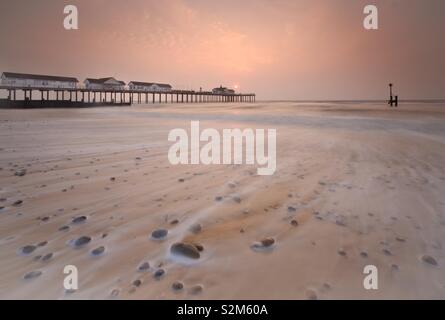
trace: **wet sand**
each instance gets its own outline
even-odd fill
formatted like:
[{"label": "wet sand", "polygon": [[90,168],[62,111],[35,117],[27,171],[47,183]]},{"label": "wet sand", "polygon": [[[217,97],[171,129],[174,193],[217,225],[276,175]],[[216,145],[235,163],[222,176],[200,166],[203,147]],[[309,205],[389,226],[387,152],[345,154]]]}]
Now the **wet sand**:
[{"label": "wet sand", "polygon": [[[414,103],[391,109],[382,104],[261,102],[253,104],[223,104],[134,106],[126,108],[0,110],[0,299],[379,299],[445,299],[445,105]],[[243,165],[195,166],[172,166],[167,159],[169,130],[176,128],[190,128],[190,120],[200,120],[202,128],[277,128],[277,172],[271,177],[256,176],[256,167]],[[64,292],[64,265],[75,265],[79,271],[79,291]],[[376,265],[379,272],[379,290],[369,291],[363,288],[363,270],[366,265]],[[169,249],[176,243],[186,243],[173,251]]]}]

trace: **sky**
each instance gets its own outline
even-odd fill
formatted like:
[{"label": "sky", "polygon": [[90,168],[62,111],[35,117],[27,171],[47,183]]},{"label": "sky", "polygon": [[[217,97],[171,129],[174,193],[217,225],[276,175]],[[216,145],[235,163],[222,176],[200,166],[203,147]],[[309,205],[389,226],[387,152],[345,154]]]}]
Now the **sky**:
[{"label": "sky", "polygon": [[[397,94],[403,99],[445,99],[445,0],[187,0],[68,0],[0,0],[0,71],[75,76],[81,81],[88,77],[98,78],[112,76],[120,80],[170,83],[177,89],[208,90],[220,85],[231,87],[238,86],[241,93],[255,92],[259,100],[325,100],[386,99],[388,95],[388,83],[393,81]],[[369,4],[377,5],[379,15],[379,29],[370,31],[363,28],[364,7]],[[65,30],[63,8],[69,4],[77,6],[79,13],[79,30]]]}]

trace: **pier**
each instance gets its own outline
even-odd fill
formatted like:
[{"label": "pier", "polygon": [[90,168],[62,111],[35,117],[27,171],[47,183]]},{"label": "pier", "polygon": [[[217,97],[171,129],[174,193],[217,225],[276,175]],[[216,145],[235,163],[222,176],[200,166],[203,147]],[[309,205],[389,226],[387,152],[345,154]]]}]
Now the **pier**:
[{"label": "pier", "polygon": [[[11,102],[11,105],[18,105],[29,106],[41,104],[43,106],[50,102],[59,102],[63,104],[84,105],[127,105],[138,104],[185,103],[224,103],[237,102],[241,103],[256,102],[256,94],[247,94],[235,93],[231,94],[206,91],[171,90],[166,92],[133,90],[129,89],[97,89],[75,88],[71,89],[67,88],[29,87],[10,86],[0,85],[0,90],[7,90],[7,102]],[[23,99],[18,99],[18,92],[21,92]]]}]

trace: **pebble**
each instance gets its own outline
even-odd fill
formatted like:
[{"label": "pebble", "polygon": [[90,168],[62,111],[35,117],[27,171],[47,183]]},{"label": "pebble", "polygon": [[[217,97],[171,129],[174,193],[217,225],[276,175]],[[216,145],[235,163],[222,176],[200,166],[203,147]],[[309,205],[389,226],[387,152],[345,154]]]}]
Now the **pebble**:
[{"label": "pebble", "polygon": [[91,255],[95,256],[99,256],[103,254],[105,252],[105,248],[106,247],[103,246],[99,247],[91,251]]},{"label": "pebble", "polygon": [[28,255],[35,251],[37,247],[33,245],[27,245],[23,247],[20,250],[22,254]]},{"label": "pebble", "polygon": [[87,220],[87,217],[85,216],[79,216],[81,217],[77,217],[72,220],[73,225],[74,224],[78,224],[83,223]]},{"label": "pebble", "polygon": [[150,266],[149,262],[144,262],[138,267],[138,271],[143,272],[147,271],[148,269],[149,271]]},{"label": "pebble", "polygon": [[288,208],[288,212],[293,213],[291,212],[296,212],[296,208],[292,206],[289,206]]},{"label": "pebble", "polygon": [[151,235],[151,238],[154,240],[163,240],[167,237],[168,233],[168,230],[162,229],[158,229],[154,231],[153,231]]},{"label": "pebble", "polygon": [[341,256],[346,256],[347,255],[346,251],[342,250],[344,249],[339,249],[341,250],[338,250],[338,254]]},{"label": "pebble", "polygon": [[160,280],[165,274],[166,273],[164,269],[159,269],[155,271],[154,276],[155,279]]},{"label": "pebble", "polygon": [[49,243],[47,241],[43,241],[38,244],[36,245],[39,247],[43,247],[47,245]]},{"label": "pebble", "polygon": [[77,248],[84,246],[90,242],[91,240],[91,238],[87,236],[83,236],[79,238],[74,241],[74,246]]},{"label": "pebble", "polygon": [[436,260],[431,256],[427,255],[423,255],[421,258],[423,262],[424,262],[430,265],[434,266],[438,266],[438,264]]},{"label": "pebble", "polygon": [[255,250],[268,249],[272,247],[275,243],[275,239],[271,238],[267,238],[263,239],[259,242],[254,243],[251,247],[251,248]]},{"label": "pebble", "polygon": [[42,257],[42,261],[45,262],[46,262],[52,259],[53,257],[53,253],[49,253]]},{"label": "pebble", "polygon": [[275,239],[271,238],[266,238],[262,240],[261,239],[261,243],[263,247],[269,247],[273,245],[274,243],[275,245]]},{"label": "pebble", "polygon": [[360,256],[363,258],[367,258],[368,257],[368,253],[363,251],[363,252],[360,253]]},{"label": "pebble", "polygon": [[299,225],[298,221],[294,219],[294,220],[291,221],[290,224],[295,227]]},{"label": "pebble", "polygon": [[139,287],[142,285],[142,280],[138,279],[136,280],[134,280],[132,284],[134,285],[132,286]]},{"label": "pebble", "polygon": [[19,206],[24,203],[23,202],[22,200],[18,200],[14,202],[13,205],[14,206]]},{"label": "pebble", "polygon": [[60,231],[67,231],[71,228],[68,226],[63,226],[58,229]]},{"label": "pebble", "polygon": [[390,256],[392,255],[392,252],[388,249],[383,249],[382,251],[385,255]]},{"label": "pebble", "polygon": [[42,272],[40,271],[32,271],[30,272],[26,274],[25,274],[23,278],[26,280],[29,280],[37,278],[41,276],[42,274]]},{"label": "pebble", "polygon": [[185,285],[181,282],[177,281],[178,282],[174,282],[172,285],[172,289],[175,291],[179,291],[183,290],[184,286]]},{"label": "pebble", "polygon": [[188,243],[178,242],[180,243],[176,243],[171,246],[170,251],[172,254],[195,260],[200,258],[200,253],[197,248],[193,245],[189,243]]}]

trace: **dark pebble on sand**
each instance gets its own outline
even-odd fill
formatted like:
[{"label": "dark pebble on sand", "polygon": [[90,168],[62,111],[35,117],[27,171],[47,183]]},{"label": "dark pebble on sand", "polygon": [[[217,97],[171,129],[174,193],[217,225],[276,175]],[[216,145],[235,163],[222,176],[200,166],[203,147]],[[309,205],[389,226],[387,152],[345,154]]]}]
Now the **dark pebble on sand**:
[{"label": "dark pebble on sand", "polygon": [[193,245],[188,243],[184,243],[180,242],[181,243],[176,243],[171,246],[170,250],[172,254],[184,257],[191,259],[198,259],[200,258],[200,254],[197,248]]},{"label": "dark pebble on sand", "polygon": [[342,250],[344,249],[339,249],[341,250],[338,250],[338,254],[341,256],[345,257],[347,255],[346,251]]},{"label": "dark pebble on sand", "polygon": [[155,271],[154,275],[153,275],[155,279],[160,280],[165,274],[166,273],[164,269],[159,269]]},{"label": "dark pebble on sand", "polygon": [[26,274],[25,274],[23,278],[26,280],[29,280],[37,278],[41,276],[42,274],[42,272],[40,271],[32,271],[30,272]]},{"label": "dark pebble on sand", "polygon": [[150,265],[149,262],[144,262],[138,267],[138,271],[143,272],[144,272],[150,269]]},{"label": "dark pebble on sand", "polygon": [[263,247],[267,247],[266,248],[271,246],[275,244],[275,239],[271,238],[266,238],[262,240],[261,239],[261,243]]},{"label": "dark pebble on sand", "polygon": [[291,225],[295,227],[299,225],[297,220],[293,220],[289,223],[291,223]]},{"label": "dark pebble on sand", "polygon": [[288,208],[288,212],[292,213],[295,212],[296,212],[296,208],[292,206],[289,206]]},{"label": "dark pebble on sand", "polygon": [[22,254],[28,255],[35,251],[37,247],[33,245],[27,245],[23,247],[20,250]]},{"label": "dark pebble on sand", "polygon": [[91,240],[91,238],[87,236],[83,236],[79,238],[74,241],[74,246],[77,248],[84,246],[90,242]]},{"label": "dark pebble on sand", "polygon": [[271,238],[266,238],[258,242],[255,243],[250,247],[255,250],[268,249],[272,247],[275,243],[275,239]]},{"label": "dark pebble on sand", "polygon": [[72,221],[73,224],[77,224],[84,223],[87,219],[87,217],[85,216],[81,216],[74,218]]},{"label": "dark pebble on sand", "polygon": [[142,285],[142,280],[138,279],[136,280],[134,280],[132,284],[134,285],[132,286],[139,287]]},{"label": "dark pebble on sand", "polygon": [[45,262],[46,262],[52,259],[53,257],[53,253],[49,253],[42,257],[42,261]]},{"label": "dark pebble on sand", "polygon": [[179,222],[179,220],[177,219],[175,219],[171,221],[170,224],[173,225],[177,225]]},{"label": "dark pebble on sand", "polygon": [[368,257],[368,253],[363,251],[363,252],[360,253],[360,256],[363,258],[367,258]]},{"label": "dark pebble on sand", "polygon": [[38,247],[43,247],[47,245],[49,243],[47,241],[43,241],[37,244]]},{"label": "dark pebble on sand", "polygon": [[103,246],[99,247],[91,251],[91,255],[95,256],[99,256],[103,254],[105,252],[105,248],[106,247]]},{"label": "dark pebble on sand", "polygon": [[390,256],[392,255],[392,252],[388,249],[383,249],[382,251],[385,255]]},{"label": "dark pebble on sand", "polygon": [[215,201],[220,202],[224,199],[223,198],[222,196],[217,196],[216,198],[215,196]]},{"label": "dark pebble on sand", "polygon": [[67,231],[71,228],[68,226],[63,226],[58,229],[60,231]]},{"label": "dark pebble on sand", "polygon": [[24,203],[23,202],[22,200],[18,200],[14,202],[13,205],[14,206],[19,206]]},{"label": "dark pebble on sand", "polygon": [[178,282],[174,282],[172,285],[172,289],[175,291],[179,291],[183,290],[184,286],[185,285],[181,282],[177,281]]},{"label": "dark pebble on sand", "polygon": [[168,233],[168,230],[162,229],[158,229],[154,231],[153,231],[151,235],[151,238],[154,240],[163,240],[167,237]]},{"label": "dark pebble on sand", "polygon": [[438,264],[436,260],[431,256],[427,255],[423,255],[421,258],[423,262],[424,262],[430,265],[434,266],[438,266]]}]

